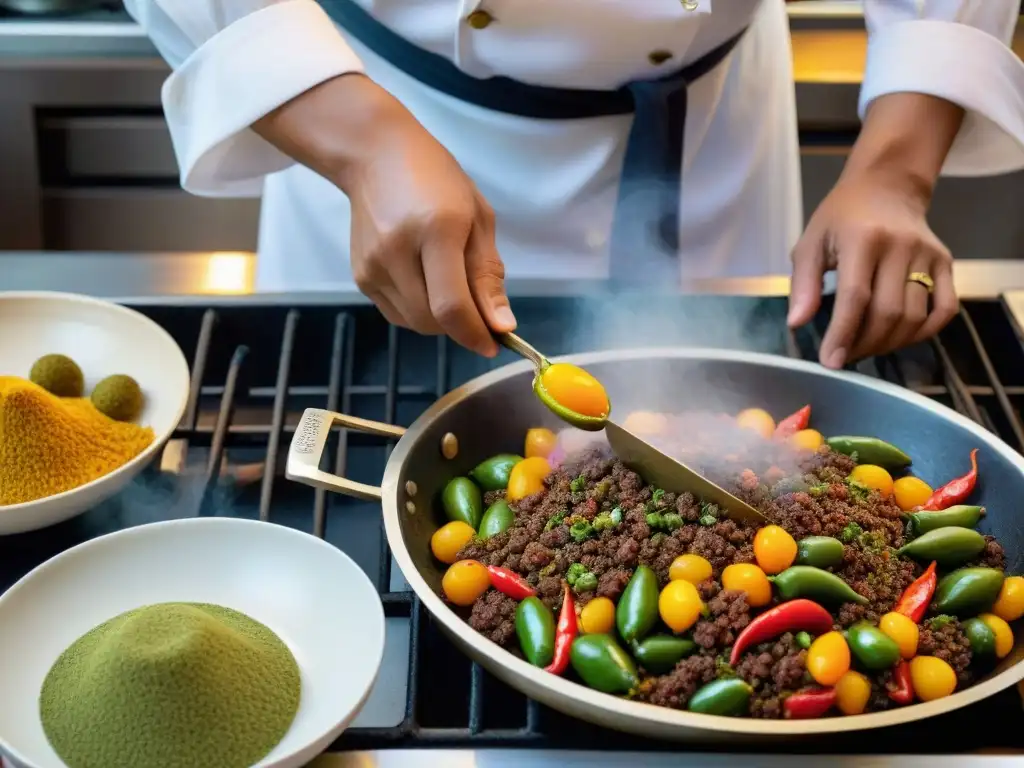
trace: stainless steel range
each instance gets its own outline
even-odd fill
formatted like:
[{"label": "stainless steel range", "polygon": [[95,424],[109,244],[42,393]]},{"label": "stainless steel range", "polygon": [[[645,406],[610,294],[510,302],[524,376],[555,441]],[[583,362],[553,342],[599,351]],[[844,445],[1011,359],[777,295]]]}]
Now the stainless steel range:
[{"label": "stainless steel range", "polygon": [[[512,358],[485,361],[441,339],[420,337],[388,326],[373,308],[351,296],[145,297],[93,261],[81,268],[105,285],[98,293],[140,296],[127,301],[172,333],[192,363],[193,381],[186,417],[158,463],[118,498],[63,525],[29,534],[0,538],[0,592],[42,561],[86,539],[129,526],[176,517],[220,515],[270,520],[321,536],[353,557],[376,583],[387,614],[387,645],[381,674],[365,710],[316,765],[325,768],[384,766],[613,766],[644,762],[650,765],[727,765],[743,760],[758,765],[890,765],[915,765],[912,755],[928,755],[920,765],[1024,763],[1024,709],[1015,690],[939,719],[872,734],[870,740],[841,739],[800,745],[801,755],[769,757],[750,747],[726,755],[706,747],[644,741],[575,721],[525,699],[458,654],[420,607],[391,559],[376,504],[318,492],[282,479],[284,453],[303,408],[316,406],[399,424],[410,424],[439,394]],[[733,295],[550,295],[516,296],[513,301],[524,336],[552,354],[630,345],[641,328],[647,345],[694,345],[759,350],[814,359],[821,326],[791,336],[785,329],[786,300],[775,282],[730,288]],[[860,371],[888,379],[941,401],[998,433],[1013,447],[1024,451],[1024,346],[1013,310],[1024,311],[1018,296],[985,295],[979,276],[964,272],[958,284],[966,298],[962,313],[935,343],[861,364]],[[378,483],[390,448],[386,442],[363,434],[336,433],[329,458],[338,473],[369,483]],[[37,278],[24,280],[30,260],[0,256],[4,288],[68,288],[69,272],[30,270]]]}]

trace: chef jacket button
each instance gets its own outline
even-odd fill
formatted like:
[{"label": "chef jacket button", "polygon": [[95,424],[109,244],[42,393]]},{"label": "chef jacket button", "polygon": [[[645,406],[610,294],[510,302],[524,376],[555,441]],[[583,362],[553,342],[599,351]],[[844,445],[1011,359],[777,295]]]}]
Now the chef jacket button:
[{"label": "chef jacket button", "polygon": [[670,51],[662,50],[655,50],[650,53],[648,58],[651,63],[655,65],[661,65],[671,59],[673,55]]},{"label": "chef jacket button", "polygon": [[471,27],[475,29],[482,30],[489,26],[494,19],[488,11],[480,10],[476,10],[469,14],[466,20]]}]

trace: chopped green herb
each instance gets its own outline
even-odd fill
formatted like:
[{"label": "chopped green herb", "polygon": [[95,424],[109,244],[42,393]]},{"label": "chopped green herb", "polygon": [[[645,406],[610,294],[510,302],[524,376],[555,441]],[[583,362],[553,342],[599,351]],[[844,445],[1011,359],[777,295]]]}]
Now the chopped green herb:
[{"label": "chopped green herb", "polygon": [[612,522],[617,526],[622,523],[623,515],[621,508],[616,507],[611,510],[610,515]]},{"label": "chopped green herb", "polygon": [[698,523],[702,526],[708,527],[713,526],[717,522],[717,518],[710,514],[706,514],[699,517]]},{"label": "chopped green herb", "polygon": [[610,513],[606,512],[602,512],[596,516],[593,522],[593,528],[597,531],[608,530],[614,527],[615,525],[612,520]]},{"label": "chopped green herb", "polygon": [[844,543],[852,543],[864,532],[860,525],[855,522],[849,522],[839,534],[839,539]]},{"label": "chopped green herb", "polygon": [[657,532],[659,533],[654,534],[650,539],[651,544],[655,546],[659,546],[662,541],[667,538],[666,534],[662,532]]},{"label": "chopped green herb", "polygon": [[545,566],[538,572],[540,577],[545,577],[549,576],[553,574],[557,568],[557,561],[553,561]]},{"label": "chopped green herb", "polygon": [[956,621],[954,617],[947,615],[938,615],[938,616],[931,618],[928,623],[931,630],[936,631],[940,630],[954,621]]},{"label": "chopped green herb", "polygon": [[845,482],[849,490],[849,494],[852,499],[859,502],[866,501],[870,493],[870,489],[861,483],[848,477]]},{"label": "chopped green herb", "polygon": [[660,504],[666,492],[662,489],[658,488],[653,491],[651,500],[655,505]]},{"label": "chopped green herb", "polygon": [[736,673],[732,666],[727,662],[724,656],[717,656],[715,663],[715,674],[717,678],[728,678],[735,677]]},{"label": "chopped green herb", "polygon": [[604,479],[596,486],[592,493],[593,498],[599,501],[603,500],[607,495],[611,488],[611,481],[608,479]]},{"label": "chopped green herb", "polygon": [[576,583],[579,577],[588,572],[586,567],[580,563],[574,563],[569,566],[565,577],[570,586],[574,586]]},{"label": "chopped green herb", "polygon": [[866,553],[873,554],[880,554],[888,548],[888,543],[885,535],[879,532],[864,532],[858,537],[858,541]]},{"label": "chopped green herb", "polygon": [[659,530],[664,527],[664,518],[660,513],[654,512],[648,512],[645,518],[647,523],[652,529]]},{"label": "chopped green herb", "polygon": [[586,486],[586,478],[585,474],[581,474],[570,482],[570,490],[575,493],[582,492]]},{"label": "chopped green herb", "polygon": [[799,647],[803,649],[809,649],[812,642],[811,635],[805,631],[800,631],[794,636]]},{"label": "chopped green herb", "polygon": [[827,493],[830,486],[828,483],[819,483],[808,488],[807,491],[812,497],[819,497]]},{"label": "chopped green herb", "polygon": [[670,532],[682,527],[683,523],[682,517],[676,513],[666,513],[663,517],[663,523],[666,530]]},{"label": "chopped green herb", "polygon": [[586,572],[577,578],[575,585],[573,585],[576,592],[584,592],[596,589],[598,585],[598,577],[591,572]]},{"label": "chopped green herb", "polygon": [[710,516],[717,519],[720,513],[720,511],[717,505],[712,503],[701,501],[700,506],[701,516]]},{"label": "chopped green herb", "polygon": [[581,542],[587,539],[595,533],[594,527],[591,523],[584,521],[579,521],[572,524],[569,531],[572,538],[577,542]]},{"label": "chopped green herb", "polygon": [[562,510],[551,517],[546,523],[544,529],[545,531],[549,531],[562,524],[568,514],[568,510]]}]

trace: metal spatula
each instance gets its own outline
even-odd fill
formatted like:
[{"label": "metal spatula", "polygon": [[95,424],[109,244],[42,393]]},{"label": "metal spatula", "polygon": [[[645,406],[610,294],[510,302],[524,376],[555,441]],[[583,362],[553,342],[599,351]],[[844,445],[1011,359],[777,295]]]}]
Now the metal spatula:
[{"label": "metal spatula", "polygon": [[737,521],[764,526],[768,521],[763,515],[751,506],[681,462],[671,457],[614,421],[608,420],[605,426],[605,433],[611,449],[620,460],[643,477],[646,482],[673,493],[689,492],[699,499],[716,504],[729,518]]}]

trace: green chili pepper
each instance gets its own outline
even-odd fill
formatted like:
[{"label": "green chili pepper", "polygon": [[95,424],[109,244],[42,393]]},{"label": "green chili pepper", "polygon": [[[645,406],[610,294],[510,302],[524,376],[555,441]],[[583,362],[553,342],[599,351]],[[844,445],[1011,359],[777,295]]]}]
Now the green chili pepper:
[{"label": "green chili pepper", "polygon": [[573,586],[577,593],[595,590],[598,585],[598,578],[593,572],[587,572],[580,575]]},{"label": "green chili pepper", "polygon": [[621,596],[616,608],[616,623],[620,637],[629,644],[642,640],[653,627],[658,618],[658,604],[659,594],[657,578],[653,570],[647,566],[640,565],[636,569]]},{"label": "green chili pepper", "polygon": [[847,640],[852,653],[859,663],[864,667],[870,670],[881,670],[893,667],[900,660],[900,650],[897,643],[874,626],[866,623],[859,623],[850,627],[847,631]]},{"label": "green chili pepper", "polygon": [[689,700],[688,709],[694,712],[725,716],[739,716],[746,713],[752,691],[752,687],[739,677],[720,679],[711,682],[698,689]]},{"label": "green chili pepper", "polygon": [[823,536],[811,536],[801,539],[798,543],[798,550],[796,560],[796,564],[821,568],[833,567],[842,563],[844,555],[844,547],[842,542],[835,538]]},{"label": "green chili pepper", "polygon": [[928,532],[910,542],[897,550],[897,554],[903,555],[927,562],[935,561],[942,566],[956,566],[972,560],[983,551],[986,545],[985,537],[973,529],[960,527],[942,527]]},{"label": "green chili pepper", "polygon": [[985,513],[985,509],[979,506],[965,505],[956,505],[943,510],[934,512],[926,511],[915,512],[907,516],[915,534],[919,536],[940,528],[951,527],[973,528]]},{"label": "green chili pepper", "polygon": [[507,530],[514,522],[514,514],[505,499],[499,499],[487,509],[482,518],[479,529],[479,538],[488,539]]},{"label": "green chili pepper", "polygon": [[456,477],[447,484],[442,493],[442,504],[447,518],[451,521],[459,521],[467,523],[475,530],[479,527],[483,511],[483,503],[480,489],[467,477]]},{"label": "green chili pepper", "polygon": [[523,460],[520,456],[509,454],[499,454],[483,461],[470,471],[469,476],[485,491],[495,491],[507,489],[510,474],[514,465]]},{"label": "green chili pepper", "polygon": [[573,642],[570,651],[570,662],[574,670],[588,687],[602,692],[614,694],[626,694],[638,685],[638,676],[634,662],[609,634],[579,635]]},{"label": "green chili pepper", "polygon": [[838,603],[849,602],[865,605],[869,603],[868,599],[857,593],[839,577],[829,572],[815,567],[798,565],[792,566],[775,576],[770,576],[769,581],[773,583],[780,597],[789,600],[803,597],[817,601]]},{"label": "green chili pepper", "polygon": [[963,630],[970,643],[973,654],[981,656],[992,656],[995,652],[996,637],[992,629],[981,619],[976,617],[967,620],[962,624]]},{"label": "green chili pepper", "polygon": [[555,620],[551,611],[538,597],[527,597],[518,604],[515,615],[515,627],[521,650],[528,661],[535,666],[544,667],[551,663],[554,655],[555,631]]},{"label": "green chili pepper", "polygon": [[887,469],[902,469],[911,465],[912,460],[907,454],[895,446],[879,439],[870,437],[848,436],[837,436],[826,439],[826,443],[832,450],[847,455],[856,454],[858,463],[878,465]]},{"label": "green chili pepper", "polygon": [[997,599],[1005,577],[1002,571],[990,568],[976,567],[959,569],[948,574],[938,582],[931,607],[934,612],[959,616],[970,615],[989,610]]},{"label": "green chili pepper", "polygon": [[795,639],[799,647],[803,649],[809,649],[812,643],[812,637],[807,631],[801,631],[796,634]]},{"label": "green chili pepper", "polygon": [[689,639],[676,637],[668,635],[656,635],[647,638],[633,648],[633,654],[637,661],[651,674],[663,674],[671,670],[676,663],[696,649],[696,643]]}]

